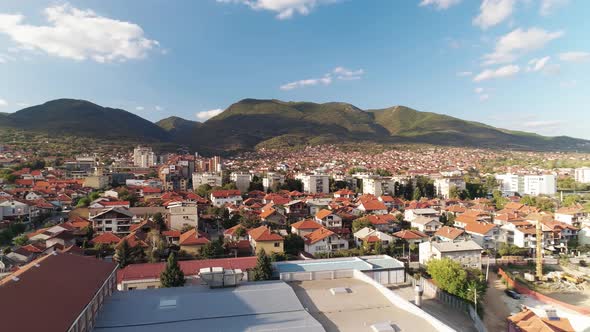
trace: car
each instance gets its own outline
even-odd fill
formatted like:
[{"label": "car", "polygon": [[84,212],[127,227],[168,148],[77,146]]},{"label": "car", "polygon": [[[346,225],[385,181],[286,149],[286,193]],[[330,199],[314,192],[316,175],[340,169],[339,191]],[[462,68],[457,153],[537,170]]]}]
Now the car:
[{"label": "car", "polygon": [[506,288],[505,292],[508,296],[514,299],[519,299],[521,298],[521,294],[513,290],[507,289]]}]

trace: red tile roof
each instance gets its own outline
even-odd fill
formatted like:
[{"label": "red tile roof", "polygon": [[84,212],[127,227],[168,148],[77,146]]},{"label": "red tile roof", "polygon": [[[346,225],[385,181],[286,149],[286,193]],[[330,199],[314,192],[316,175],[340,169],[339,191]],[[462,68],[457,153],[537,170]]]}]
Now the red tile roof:
[{"label": "red tile roof", "polygon": [[202,233],[193,228],[193,229],[190,230],[180,235],[179,244],[187,246],[188,245],[202,245],[206,244],[210,242],[208,238]]},{"label": "red tile roof", "polygon": [[105,232],[101,234],[100,234],[93,238],[91,242],[95,244],[97,243],[104,244],[117,244],[119,243],[121,239],[116,235],[111,232]]},{"label": "red tile roof", "polygon": [[322,227],[323,226],[313,220],[305,219],[307,220],[302,220],[298,222],[291,224],[291,228],[292,227],[296,229],[318,229]]},{"label": "red tile roof", "polygon": [[279,234],[273,233],[272,233],[268,227],[264,226],[259,227],[251,230],[247,233],[257,242],[262,241],[281,241],[284,239]]},{"label": "red tile roof", "polygon": [[217,190],[211,192],[211,195],[216,198],[226,198],[234,196],[241,196],[241,192],[238,190]]},{"label": "red tile roof", "polygon": [[330,230],[326,228],[322,227],[309,234],[305,235],[305,242],[309,244],[313,244],[335,234],[335,233]]},{"label": "red tile roof", "polygon": [[464,233],[464,230],[457,228],[447,226],[442,226],[439,230],[438,229],[434,235],[442,237],[453,240],[455,239]]},{"label": "red tile roof", "polygon": [[323,219],[328,216],[332,214],[333,212],[331,210],[323,209],[316,213],[315,217],[318,219]]},{"label": "red tile roof", "polygon": [[403,230],[393,234],[393,236],[395,236],[402,239],[408,240],[419,239],[428,238],[428,235],[416,230]]}]

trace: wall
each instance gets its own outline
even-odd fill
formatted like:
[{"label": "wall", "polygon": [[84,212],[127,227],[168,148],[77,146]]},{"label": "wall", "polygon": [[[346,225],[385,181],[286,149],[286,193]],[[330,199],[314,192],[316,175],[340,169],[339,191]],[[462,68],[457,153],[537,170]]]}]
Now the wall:
[{"label": "wall", "polygon": [[354,270],[353,274],[354,278],[366,282],[374,287],[395,306],[419,317],[429,322],[437,331],[444,332],[456,331],[413,304],[377,282],[359,270]]},{"label": "wall", "polygon": [[[283,253],[284,250],[283,245],[283,241],[259,241],[257,242],[256,243],[256,254],[258,254],[262,248],[263,249],[264,249],[267,254],[270,254],[274,252],[279,253]],[[279,242],[279,247],[274,246],[275,242]]]},{"label": "wall", "polygon": [[498,273],[503,279],[507,281],[508,285],[513,288],[518,292],[529,296],[537,300],[547,304],[555,305],[560,306],[567,309],[572,310],[584,315],[590,315],[590,308],[579,307],[566,303],[560,301],[547,296],[532,290],[512,279],[506,272],[499,268]]}]

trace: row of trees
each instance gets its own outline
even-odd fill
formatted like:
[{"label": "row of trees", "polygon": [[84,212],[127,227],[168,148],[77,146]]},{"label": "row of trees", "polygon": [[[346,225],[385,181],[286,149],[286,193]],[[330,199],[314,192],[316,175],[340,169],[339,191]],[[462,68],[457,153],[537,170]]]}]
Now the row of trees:
[{"label": "row of trees", "polygon": [[451,294],[474,303],[476,297],[481,298],[485,294],[487,287],[487,283],[483,274],[479,269],[466,269],[457,262],[448,258],[429,260],[427,267],[427,272],[433,279],[439,288]]}]

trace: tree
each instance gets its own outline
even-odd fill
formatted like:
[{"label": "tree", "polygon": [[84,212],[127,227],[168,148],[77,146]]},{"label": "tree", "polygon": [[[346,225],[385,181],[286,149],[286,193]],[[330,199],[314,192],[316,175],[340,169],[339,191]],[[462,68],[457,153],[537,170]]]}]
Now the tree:
[{"label": "tree", "polygon": [[132,256],[131,248],[127,240],[123,239],[121,243],[117,248],[115,258],[121,268],[123,268],[128,265],[132,263],[132,259],[131,254]]},{"label": "tree", "polygon": [[444,225],[447,225],[448,221],[448,218],[446,213],[442,213],[439,218],[439,222]]},{"label": "tree", "polygon": [[246,235],[246,230],[242,227],[241,226],[237,228],[234,234],[237,239],[238,237],[238,239]]},{"label": "tree", "polygon": [[380,240],[376,242],[374,246],[374,251],[376,255],[380,255],[383,254],[384,250],[382,242]]},{"label": "tree", "polygon": [[449,198],[454,199],[460,198],[459,197],[460,195],[460,191],[457,186],[452,186],[449,190]]},{"label": "tree", "polygon": [[165,221],[161,212],[156,212],[153,217],[153,221],[159,226],[160,230],[165,230],[166,228],[166,226]]},{"label": "tree", "polygon": [[579,203],[581,200],[581,196],[579,195],[569,195],[565,197],[563,201],[563,205],[567,207],[574,205],[577,203]]},{"label": "tree", "polygon": [[26,245],[28,241],[28,237],[25,235],[23,234],[18,236],[13,239],[13,243],[17,246],[22,246]]},{"label": "tree", "polygon": [[261,249],[257,256],[257,263],[254,269],[253,278],[254,281],[269,280],[272,276],[272,268],[271,259],[266,253],[264,249]]},{"label": "tree", "polygon": [[438,287],[447,292],[458,296],[463,290],[467,282],[467,272],[459,263],[448,258],[444,258],[442,259],[431,259],[427,265],[427,272],[434,280],[438,286]]},{"label": "tree", "polygon": [[171,252],[168,258],[165,270],[160,274],[160,278],[161,286],[166,288],[175,287],[180,287],[184,286],[185,282],[184,274],[179,265],[176,256],[174,252]]},{"label": "tree", "polygon": [[422,196],[422,194],[419,187],[416,187],[413,192],[412,196],[412,200],[420,200],[420,199]]},{"label": "tree", "polygon": [[98,192],[92,192],[93,193],[90,193],[89,198],[92,202],[93,201],[97,199],[101,196],[100,195]]},{"label": "tree", "polygon": [[284,239],[284,247],[285,253],[289,254],[290,255],[297,255],[302,251],[304,250],[304,239],[298,235],[297,234],[289,233]]},{"label": "tree", "polygon": [[363,218],[358,218],[353,221],[352,224],[352,232],[355,233],[361,229],[368,227],[373,228],[373,226],[372,224],[367,217],[361,217]]},{"label": "tree", "polygon": [[492,200],[496,208],[496,209],[500,210],[504,208],[504,206],[508,203],[508,199],[502,196],[502,192],[499,190],[494,190],[492,196],[493,194],[493,196]]},{"label": "tree", "polygon": [[207,259],[216,258],[218,258],[224,255],[224,251],[223,244],[220,239],[216,241],[212,241],[206,244],[202,247],[200,252],[200,256]]},{"label": "tree", "polygon": [[261,178],[255,175],[254,175],[249,185],[248,189],[249,193],[251,191],[262,191],[264,190],[263,183]]},{"label": "tree", "polygon": [[229,182],[223,185],[222,188],[225,190],[234,190],[238,189],[236,183],[232,181],[233,182]]},{"label": "tree", "polygon": [[208,197],[210,192],[212,189],[212,187],[210,185],[206,184],[201,184],[203,185],[198,186],[196,190],[196,193],[200,196],[206,198]]},{"label": "tree", "polygon": [[91,200],[87,197],[82,197],[84,198],[79,199],[77,205],[75,206],[79,208],[82,207],[87,207],[89,205],[90,201]]}]

